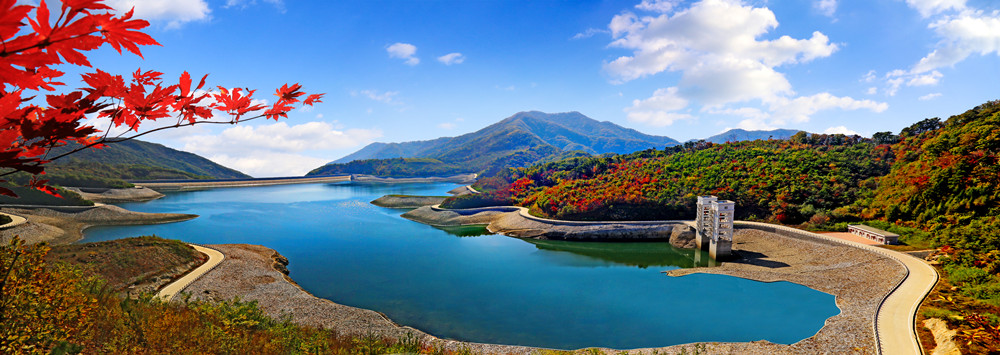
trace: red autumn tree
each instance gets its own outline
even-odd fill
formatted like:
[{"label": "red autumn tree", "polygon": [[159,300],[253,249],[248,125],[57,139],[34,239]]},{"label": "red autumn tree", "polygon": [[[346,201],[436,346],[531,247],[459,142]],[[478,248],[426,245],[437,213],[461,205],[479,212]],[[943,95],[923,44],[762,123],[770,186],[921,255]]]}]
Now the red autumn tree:
[{"label": "red autumn tree", "polygon": [[[306,95],[299,84],[283,86],[276,90],[277,101],[272,105],[255,104],[253,97],[255,90],[219,87],[217,92],[204,91],[207,75],[195,86],[189,73],[183,72],[177,84],[164,83],[161,72],[136,70],[129,79],[99,70],[82,76],[87,86],[78,90],[60,94],[56,89],[66,85],[58,80],[65,74],[55,68],[60,65],[91,66],[84,52],[95,50],[107,44],[120,53],[122,49],[142,57],[139,46],[160,44],[140,30],[150,25],[147,21],[132,18],[132,11],[117,16],[102,0],[62,0],[61,8],[56,13],[42,0],[38,6],[18,5],[15,0],[0,0],[0,160],[0,184],[4,176],[20,172],[34,174],[27,186],[55,195],[55,190],[37,176],[44,174],[45,164],[78,151],[135,138],[160,130],[206,123],[234,124],[263,117],[276,120],[287,115],[297,104],[310,105],[320,101],[323,94]],[[113,127],[127,127],[126,133],[109,137],[110,125],[104,132],[84,122],[88,115],[109,118]],[[59,156],[47,156],[52,149],[71,142],[79,143],[82,147]],[[144,122],[169,119],[172,124],[142,131],[140,127]],[[16,196],[9,188],[0,187],[0,195]],[[44,105],[36,103],[37,95],[45,91]],[[224,113],[225,118],[217,118],[216,112]]]}]

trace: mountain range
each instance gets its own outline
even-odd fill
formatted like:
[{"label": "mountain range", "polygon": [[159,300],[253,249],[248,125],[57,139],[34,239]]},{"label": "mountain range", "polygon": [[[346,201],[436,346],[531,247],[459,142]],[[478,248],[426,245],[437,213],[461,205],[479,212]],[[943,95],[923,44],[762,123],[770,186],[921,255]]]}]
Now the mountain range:
[{"label": "mountain range", "polygon": [[[373,143],[352,154],[311,171],[308,175],[320,175],[336,173],[371,173],[379,170],[384,175],[393,176],[396,170],[409,172],[413,170],[384,168],[386,164],[406,164],[410,161],[390,158],[426,158],[440,161],[441,166],[454,166],[454,172],[479,172],[506,167],[520,167],[573,154],[629,153],[639,150],[676,145],[680,142],[668,137],[649,135],[605,121],[597,121],[578,112],[556,113],[552,114],[535,111],[520,112],[478,131],[455,137],[444,137],[432,140],[397,143]],[[374,159],[387,160],[383,163],[349,164],[353,162]],[[425,159],[420,164],[428,164]]]},{"label": "mountain range", "polygon": [[[407,176],[414,173],[422,175],[472,172],[487,173],[508,167],[522,167],[572,156],[612,153],[625,154],[652,148],[662,148],[681,144],[677,140],[664,136],[649,135],[605,121],[597,121],[578,112],[552,113],[529,111],[520,112],[478,131],[454,137],[443,137],[431,140],[396,143],[373,143],[351,154],[313,170],[307,175],[352,174],[373,174],[385,176]],[[762,139],[787,139],[799,130],[750,131],[735,129],[705,139],[714,143]]]},{"label": "mountain range", "polygon": [[748,141],[761,140],[776,139],[780,140],[787,139],[799,132],[801,130],[784,129],[748,131],[741,129],[731,129],[722,133],[703,139],[708,142],[719,144],[729,142]]}]

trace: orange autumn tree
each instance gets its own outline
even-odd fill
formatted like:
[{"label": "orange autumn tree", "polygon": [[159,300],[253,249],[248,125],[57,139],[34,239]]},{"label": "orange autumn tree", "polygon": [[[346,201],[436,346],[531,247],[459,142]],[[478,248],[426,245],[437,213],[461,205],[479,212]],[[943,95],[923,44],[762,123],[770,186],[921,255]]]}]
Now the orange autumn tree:
[{"label": "orange autumn tree", "polygon": [[[164,83],[161,72],[136,70],[128,79],[98,69],[82,76],[86,87],[66,93],[55,93],[64,83],[58,81],[65,74],[55,68],[60,65],[92,67],[84,52],[95,50],[107,44],[120,53],[122,49],[142,57],[139,46],[160,45],[152,37],[140,30],[150,25],[146,20],[132,19],[132,10],[120,16],[100,0],[64,0],[56,12],[43,0],[37,6],[20,5],[14,0],[0,0],[0,152],[0,183],[7,182],[2,178],[21,171],[34,175],[26,186],[58,196],[46,180],[37,177],[45,173],[45,164],[78,151],[135,138],[161,130],[206,123],[231,124],[262,118],[275,119],[286,116],[298,104],[311,105],[321,100],[323,94],[307,95],[299,84],[285,85],[276,90],[277,101],[271,106],[254,102],[254,90],[218,86],[218,92],[205,91],[207,74],[195,86],[189,73],[184,72],[176,84]],[[110,119],[110,125],[104,132],[84,122],[88,115]],[[81,147],[58,156],[49,156],[51,149],[71,143],[79,143]],[[140,131],[141,124],[156,120],[171,120],[166,126]],[[121,135],[109,136],[111,126],[128,128]],[[0,195],[17,196],[11,189],[0,187]],[[39,92],[49,92],[42,98],[37,96]],[[215,118],[220,111],[225,118]]]}]

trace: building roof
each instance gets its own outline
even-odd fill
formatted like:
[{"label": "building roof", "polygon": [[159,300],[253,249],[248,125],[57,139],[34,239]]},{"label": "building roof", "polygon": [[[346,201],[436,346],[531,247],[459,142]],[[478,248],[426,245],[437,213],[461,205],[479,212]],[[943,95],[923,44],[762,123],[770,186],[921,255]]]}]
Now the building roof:
[{"label": "building roof", "polygon": [[889,232],[876,228],[861,224],[856,225],[848,225],[849,228],[852,227],[863,230],[880,235],[884,237],[899,237],[899,235],[894,233]]}]

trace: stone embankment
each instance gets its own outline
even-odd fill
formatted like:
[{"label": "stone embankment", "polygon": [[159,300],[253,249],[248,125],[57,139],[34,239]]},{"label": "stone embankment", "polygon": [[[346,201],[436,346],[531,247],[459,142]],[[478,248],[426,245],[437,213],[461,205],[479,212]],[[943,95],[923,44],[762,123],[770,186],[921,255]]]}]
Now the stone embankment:
[{"label": "stone embankment", "polygon": [[418,183],[441,182],[450,182],[467,184],[475,181],[477,174],[463,174],[444,177],[426,177],[402,178],[380,177],[362,174],[355,174],[350,176],[351,181],[357,182],[376,183]]},{"label": "stone embankment", "polygon": [[48,242],[54,244],[70,243],[82,239],[84,228],[96,225],[130,225],[168,223],[192,219],[199,216],[191,214],[159,213],[147,213],[130,211],[116,206],[108,205],[78,207],[44,206],[25,207],[0,206],[0,211],[24,217],[28,222],[12,228],[0,230],[0,242],[8,242],[13,236],[17,236],[29,243]]},{"label": "stone embankment", "polygon": [[531,216],[525,208],[511,206],[489,207],[454,210],[441,208],[434,206],[424,206],[405,213],[401,217],[436,226],[451,226],[481,224],[486,224],[489,231],[513,237],[550,240],[601,241],[672,241],[676,246],[683,247],[693,244],[693,229],[684,221],[594,222],[560,221]]},{"label": "stone embankment", "polygon": [[158,199],[165,195],[151,189],[140,186],[132,188],[92,188],[68,187],[67,189],[75,192],[85,199],[96,202],[105,203],[136,202],[143,202]]}]

